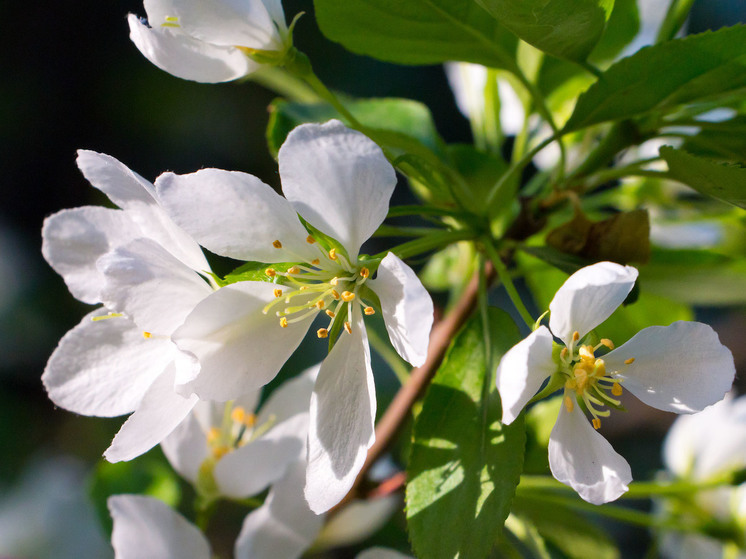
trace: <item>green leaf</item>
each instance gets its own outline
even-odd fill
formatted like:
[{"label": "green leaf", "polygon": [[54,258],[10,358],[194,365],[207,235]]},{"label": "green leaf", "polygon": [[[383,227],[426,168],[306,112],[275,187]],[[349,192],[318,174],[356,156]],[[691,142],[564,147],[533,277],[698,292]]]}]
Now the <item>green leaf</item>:
[{"label": "green leaf", "polygon": [[620,554],[614,543],[607,534],[588,519],[566,507],[560,507],[556,505],[548,506],[541,502],[541,496],[537,495],[536,498],[516,497],[514,508],[515,513],[522,517],[528,518],[544,540],[558,549],[567,557],[571,559],[618,559]]},{"label": "green leaf", "polygon": [[623,48],[633,41],[639,32],[640,24],[639,13],[636,0],[615,0],[612,13],[608,20],[603,36],[589,57],[590,60],[600,62],[609,61],[619,55]]},{"label": "green leaf", "polygon": [[584,61],[599,41],[613,8],[614,0],[477,0],[495,19],[522,39],[543,51],[558,57],[575,61]]},{"label": "green leaf", "polygon": [[510,69],[515,68],[514,55],[517,42],[515,36],[490,17],[472,0],[314,0],[316,19],[324,35],[355,53],[370,56],[384,61],[408,65],[437,64],[451,60],[469,61],[492,67]]},{"label": "green leaf", "polygon": [[295,264],[293,263],[274,263],[270,264],[260,262],[250,261],[245,263],[228,274],[222,279],[214,276],[220,287],[243,281],[260,281],[272,283],[278,283],[281,277],[277,276],[271,277],[267,275],[266,271],[269,267],[276,271],[285,272]]},{"label": "green leaf", "polygon": [[669,109],[682,104],[722,94],[746,87],[746,26],[739,26],[698,34],[645,48],[613,65],[603,73],[602,77],[580,96],[574,111],[563,131],[569,132],[603,122],[628,118],[646,113],[655,109]]},{"label": "green leaf", "polygon": [[[396,132],[400,137],[386,137],[392,143],[407,151],[417,153],[424,147],[433,152],[441,151],[443,143],[437,132],[431,113],[424,104],[407,99],[391,98],[344,100],[345,107],[364,125],[371,128],[375,132]],[[326,103],[299,103],[276,99],[270,106],[270,117],[266,133],[270,151],[276,157],[280,147],[291,130],[301,124],[311,122],[325,122],[333,118],[340,118],[335,109]]]},{"label": "green leaf", "polygon": [[736,161],[746,157],[746,116],[739,115],[734,118],[721,122],[708,124],[708,128],[704,128],[698,133],[685,139],[680,149],[691,154],[712,158]]},{"label": "green leaf", "polygon": [[668,146],[660,148],[660,154],[667,162],[669,169],[669,176],[693,188],[703,194],[727,203],[746,209],[746,168],[739,166],[720,163],[686,153]]},{"label": "green leaf", "polygon": [[[498,394],[494,387],[494,372],[485,370],[485,340],[481,316],[476,316],[467,323],[454,340],[424,399],[423,406],[414,426],[412,450],[408,468],[407,513],[410,534],[417,556],[430,558],[482,559],[488,555],[510,510],[510,505],[522,469],[525,440],[525,432],[522,418],[506,427],[499,422],[502,414]],[[517,327],[505,312],[492,308],[488,312],[494,362],[520,339]],[[489,396],[484,401],[485,386],[489,389]]]}]

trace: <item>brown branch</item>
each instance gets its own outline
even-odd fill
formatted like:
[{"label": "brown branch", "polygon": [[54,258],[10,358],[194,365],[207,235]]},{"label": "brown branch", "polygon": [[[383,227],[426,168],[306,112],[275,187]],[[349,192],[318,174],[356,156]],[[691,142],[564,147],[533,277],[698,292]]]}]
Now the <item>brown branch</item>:
[{"label": "brown branch", "polygon": [[[413,405],[422,395],[439,367],[452,339],[471,314],[477,303],[479,287],[479,272],[476,272],[461,297],[447,316],[432,328],[426,361],[422,366],[413,369],[407,381],[400,389],[376,426],[376,440],[368,451],[367,458],[352,487],[345,497],[332,511],[338,509],[357,496],[362,482],[371,466],[377,461],[390,445],[401,427],[406,420]],[[491,281],[494,276],[494,269],[488,261],[486,268],[487,282]]]}]

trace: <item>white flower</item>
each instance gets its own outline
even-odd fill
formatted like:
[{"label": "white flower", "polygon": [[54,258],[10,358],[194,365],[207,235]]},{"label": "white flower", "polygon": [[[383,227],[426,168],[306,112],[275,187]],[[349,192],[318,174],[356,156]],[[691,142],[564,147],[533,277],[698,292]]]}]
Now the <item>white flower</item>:
[{"label": "white flower", "polygon": [[[359,249],[384,220],[396,181],[395,172],[373,141],[333,120],[323,125],[310,124],[295,128],[279,151],[279,165],[285,199],[252,175],[209,169],[183,176],[164,174],[156,182],[158,192],[171,217],[207,249],[232,258],[269,263],[295,263],[292,267],[268,264],[266,274],[282,282],[244,281],[222,287],[199,304],[172,337],[179,348],[200,360],[201,373],[187,386],[203,399],[227,400],[268,383],[300,343],[316,315],[328,316],[329,325],[316,331],[319,338],[327,337],[335,324],[345,328],[322,366],[312,395],[307,496],[314,512],[327,511],[348,492],[374,438],[375,392],[363,315],[374,313],[373,303],[378,299],[391,342],[405,359],[417,367],[424,362],[433,318],[433,302],[412,270],[394,254],[388,254],[379,264],[375,280],[370,277],[377,261],[358,261]],[[298,214],[311,226],[339,242],[334,248],[305,229]]]},{"label": "white flower", "polygon": [[170,220],[161,207],[153,185],[113,158],[92,152],[80,151],[77,163],[92,185],[101,190],[121,209],[86,207],[64,210],[48,218],[44,223],[42,252],[49,263],[64,279],[73,295],[87,303],[105,303],[105,307],[93,311],[64,336],[47,363],[42,379],[52,401],[61,407],[80,414],[109,417],[135,412],[125,423],[105,455],[111,461],[128,460],[144,452],[162,440],[189,412],[196,402],[196,397],[175,394],[174,384],[193,378],[195,365],[193,359],[177,350],[168,337],[198,302],[213,291],[204,276],[210,269],[198,244]]},{"label": "white flower", "polygon": [[146,58],[163,70],[184,79],[208,83],[230,81],[247,75],[261,66],[249,56],[277,57],[278,62],[290,46],[291,40],[280,0],[246,0],[239,2],[227,0],[145,0],[144,4],[148,19],[144,22],[131,13],[128,17],[131,39]]},{"label": "white flower", "polygon": [[[614,500],[627,490],[631,475],[628,464],[597,431],[603,418],[611,414],[606,407],[618,407],[623,386],[643,402],[656,408],[677,413],[694,413],[722,399],[731,386],[735,373],[733,358],[729,350],[720,344],[717,334],[707,325],[695,322],[676,322],[667,327],[655,326],[645,328],[623,345],[600,357],[594,355],[603,346],[613,349],[613,343],[605,338],[595,346],[583,344],[581,340],[611,315],[629,294],[637,278],[637,270],[609,262],[602,262],[579,270],[564,283],[551,302],[549,328],[541,326],[504,355],[497,369],[497,385],[503,403],[503,422],[509,424],[516,418],[548,376],[564,384],[564,403],[549,440],[549,463],[554,477],[575,489],[584,500],[597,504]],[[566,345],[557,356],[553,358],[553,334]],[[591,426],[577,402],[582,402],[593,418]]]},{"label": "white flower", "polygon": [[[697,414],[679,417],[673,424],[666,437],[663,449],[663,458],[666,469],[679,479],[695,482],[705,482],[722,475],[746,468],[746,396],[735,399],[729,397]],[[723,486],[713,490],[700,492],[693,496],[693,505],[678,511],[686,514],[694,506],[698,507],[707,517],[725,524],[737,525],[746,535],[746,484],[738,487]],[[719,541],[700,534],[669,532],[663,532],[661,540],[661,551],[664,556],[673,559],[716,559],[724,556],[723,543]],[[676,510],[669,503],[660,501],[657,510],[670,512]]]}]

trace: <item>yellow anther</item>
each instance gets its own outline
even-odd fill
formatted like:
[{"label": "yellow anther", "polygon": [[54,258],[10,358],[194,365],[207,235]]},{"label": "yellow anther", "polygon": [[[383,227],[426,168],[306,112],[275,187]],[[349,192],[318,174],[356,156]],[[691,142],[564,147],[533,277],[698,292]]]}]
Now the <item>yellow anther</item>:
[{"label": "yellow anther", "polygon": [[589,346],[582,346],[579,350],[579,354],[582,358],[589,359],[594,357],[593,347]]},{"label": "yellow anther", "polygon": [[613,350],[615,346],[614,346],[613,342],[609,339],[604,338],[600,340],[600,344],[607,347],[608,349]]},{"label": "yellow anther", "polygon": [[340,299],[340,295],[335,289],[331,290],[330,294],[335,300],[339,300]]},{"label": "yellow anther", "polygon": [[565,396],[564,401],[565,408],[566,408],[568,412],[572,412],[574,408],[574,403],[570,397],[569,396]]},{"label": "yellow anther", "polygon": [[283,246],[280,240],[274,240],[272,243],[272,244],[274,248],[279,249]]},{"label": "yellow anther", "polygon": [[567,347],[563,347],[560,353],[561,358],[565,359],[567,357],[568,353],[569,352]]},{"label": "yellow anther", "polygon": [[222,446],[214,447],[212,450],[213,457],[218,460],[230,452],[231,449],[227,446],[221,445]]},{"label": "yellow anther", "polygon": [[344,291],[341,295],[341,297],[344,302],[348,302],[353,301],[356,297],[355,293],[348,291]]},{"label": "yellow anther", "polygon": [[364,308],[364,314],[367,315],[371,315],[375,314],[375,309],[372,307],[369,306]]},{"label": "yellow anther", "polygon": [[152,333],[145,331],[143,331],[143,336],[145,339],[149,339],[153,337]]},{"label": "yellow anther", "polygon": [[286,328],[288,325],[288,321],[286,317],[282,317],[280,320],[280,325],[282,328]]},{"label": "yellow anther", "polygon": [[268,268],[265,270],[265,274],[270,277],[275,277],[276,275],[276,271],[272,268]]},{"label": "yellow anther", "polygon": [[320,300],[316,302],[315,306],[320,310],[324,309],[325,304],[323,300]]},{"label": "yellow anther", "polygon": [[300,268],[297,266],[293,266],[287,270],[287,273],[290,274],[297,274],[300,272]]},{"label": "yellow anther", "polygon": [[344,324],[344,328],[347,332],[349,334],[353,333],[352,332],[351,323],[347,321],[345,321]]},{"label": "yellow anther", "polygon": [[231,412],[231,418],[234,422],[243,424],[247,416],[245,409],[240,406],[236,406]]},{"label": "yellow anther", "polygon": [[273,290],[273,294],[275,298],[277,298],[281,297],[283,292],[282,289],[281,289],[278,288]]},{"label": "yellow anther", "polygon": [[311,261],[311,263],[312,265],[317,266],[320,264],[320,260],[319,259],[315,259]]},{"label": "yellow anther", "polygon": [[601,425],[601,420],[598,418],[593,418],[592,423],[593,427],[597,430],[600,429]]},{"label": "yellow anther", "polygon": [[369,277],[370,273],[369,269],[366,267],[362,267],[359,272],[360,277],[364,278],[365,279]]},{"label": "yellow anther", "polygon": [[208,430],[206,437],[208,444],[212,445],[213,444],[219,439],[220,435],[220,431],[217,427],[213,427]]},{"label": "yellow anther", "polygon": [[614,383],[611,388],[611,393],[615,396],[621,396],[623,392],[622,386],[618,383]]},{"label": "yellow anther", "polygon": [[176,16],[166,16],[165,19],[166,22],[172,22],[170,23],[177,22],[179,18]]},{"label": "yellow anther", "polygon": [[632,358],[626,359],[624,362],[624,364],[628,365],[632,364],[635,360],[635,359],[633,356]]},{"label": "yellow anther", "polygon": [[323,339],[323,338],[327,338],[329,333],[328,329],[324,328],[321,328],[317,330],[317,337]]},{"label": "yellow anther", "polygon": [[252,413],[248,413],[245,417],[243,421],[243,424],[250,428],[254,426],[256,423],[256,415]]},{"label": "yellow anther", "polygon": [[329,250],[328,255],[331,260],[337,260],[338,256],[337,258],[336,250],[337,249],[333,248]]},{"label": "yellow anther", "polygon": [[329,284],[333,286],[337,286],[339,279],[340,278],[334,277],[329,282]]},{"label": "yellow anther", "polygon": [[336,315],[335,314],[333,311],[327,309],[325,312],[330,318],[335,318]]},{"label": "yellow anther", "polygon": [[299,291],[304,291],[308,290],[309,287],[306,285],[299,287]]},{"label": "yellow anther", "polygon": [[578,331],[575,331],[572,336],[573,343],[579,340],[580,336]]},{"label": "yellow anther", "polygon": [[314,237],[310,235],[308,235],[306,239],[306,242],[310,244],[314,244],[316,241]]}]

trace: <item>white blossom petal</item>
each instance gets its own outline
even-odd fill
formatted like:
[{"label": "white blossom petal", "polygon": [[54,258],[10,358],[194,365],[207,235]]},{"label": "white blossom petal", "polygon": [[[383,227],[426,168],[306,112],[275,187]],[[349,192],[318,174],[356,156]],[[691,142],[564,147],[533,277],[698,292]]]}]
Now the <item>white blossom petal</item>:
[{"label": "white blossom petal", "polygon": [[271,312],[266,315],[262,312],[263,307],[274,298],[273,291],[276,285],[272,283],[247,281],[226,286],[213,293],[197,305],[181,327],[174,332],[172,338],[180,349],[193,355],[198,359],[202,370],[189,387],[202,398],[226,401],[265,385],[274,378],[287,359],[300,344],[311,322],[311,318],[281,328],[278,320]]},{"label": "white blossom petal", "polygon": [[63,210],[45,219],[42,231],[42,254],[55,271],[62,276],[72,295],[85,303],[94,304],[101,301],[100,292],[104,284],[104,279],[96,267],[97,259],[116,246],[129,242],[140,235],[138,227],[123,211],[99,207],[80,207],[75,209]]},{"label": "white blossom petal", "polygon": [[[192,413],[183,421],[160,443],[164,454],[173,468],[185,479],[194,484],[198,479],[200,467],[209,456],[206,435],[195,414]],[[211,403],[201,401],[197,403],[195,407],[202,405],[211,405]]]},{"label": "white blossom petal", "polygon": [[559,416],[550,436],[548,451],[550,468],[553,475],[557,480],[571,487],[586,501],[598,505],[615,500],[629,489],[627,485],[632,481],[631,471],[628,463],[619,454],[615,452],[607,440],[593,428],[577,404],[570,413],[563,404]]},{"label": "white blossom petal", "polygon": [[107,500],[108,507],[114,522],[112,541],[116,559],[210,559],[211,555],[209,544],[206,539],[198,529],[164,503],[155,498],[136,495],[114,495]]},{"label": "white blossom petal", "polygon": [[[125,211],[128,218],[139,226],[139,236],[151,238],[188,266],[197,271],[209,270],[209,266],[198,244],[182,230],[165,214],[157,199],[154,186],[139,175],[111,156],[86,150],[78,150],[77,164],[88,181],[95,187],[103,192],[117,205]],[[125,243],[120,241],[117,246]]]},{"label": "white blossom petal", "polygon": [[213,291],[204,279],[152,240],[141,238],[102,257],[98,262],[98,269],[105,275],[106,283],[101,296],[108,308],[125,314],[133,320],[144,330],[152,334],[169,335],[178,327],[197,304]]},{"label": "white blossom petal", "polygon": [[[317,250],[305,240],[309,235],[301,224],[293,207],[270,187],[252,175],[215,169],[204,169],[195,173],[180,175],[165,173],[156,180],[157,190],[163,204],[174,221],[186,230],[205,247],[215,253],[242,260],[267,262],[310,261],[318,256]],[[279,240],[283,248],[274,248],[273,242]]]},{"label": "white blossom petal", "polygon": [[171,363],[164,372],[153,382],[135,411],[125,422],[104,454],[105,458],[111,462],[125,461],[130,460],[144,453],[167,437],[190,412],[198,400],[196,395],[186,398],[178,394],[174,390],[175,366]]},{"label": "white blossom petal", "polygon": [[112,417],[132,412],[138,405],[155,378],[160,375],[172,359],[174,347],[168,340],[145,339],[141,330],[126,318],[116,317],[93,321],[107,314],[105,309],[99,309],[85,316],[82,321],[62,338],[49,360],[42,376],[42,380],[51,400],[57,405],[70,411],[91,416]]},{"label": "white blossom petal", "polygon": [[502,422],[507,425],[515,420],[529,401],[538,391],[544,381],[558,369],[552,358],[552,348],[553,338],[546,326],[540,326],[536,331],[514,346],[503,356],[497,369],[496,378],[497,388],[500,394],[503,411]]},{"label": "white blossom petal", "polygon": [[370,286],[379,298],[386,327],[392,344],[402,357],[415,367],[421,366],[425,362],[433,320],[433,304],[430,296],[412,269],[394,254],[390,253],[381,261],[376,279],[368,281]]},{"label": "white blossom petal", "polygon": [[[721,344],[716,332],[710,326],[697,322],[679,321],[665,327],[655,326],[643,329],[626,343],[603,357],[608,372],[618,371],[617,376],[624,381],[622,385],[644,403],[662,410],[680,413],[693,413],[721,400],[731,387],[735,376],[735,366],[731,352]],[[626,365],[624,361],[634,357],[634,363]]]},{"label": "white blossom petal", "polygon": [[380,530],[397,509],[401,511],[402,499],[398,494],[390,494],[385,496],[354,500],[337,510],[326,522],[314,545],[318,549],[347,546],[363,541]]},{"label": "white blossom petal", "polygon": [[319,513],[325,512],[338,503],[349,491],[365,460],[368,450],[375,440],[374,423],[376,408],[376,398],[367,337],[359,307],[354,307],[351,334],[343,333],[323,363],[311,398],[308,465],[305,494],[312,511]]},{"label": "white blossom petal", "polygon": [[235,80],[256,70],[259,65],[255,63],[239,50],[233,47],[218,46],[190,37],[180,29],[161,27],[154,22],[154,28],[150,28],[135,15],[131,14],[127,17],[130,28],[130,39],[145,57],[157,67],[179,78],[205,83],[217,83]]},{"label": "white blossom petal", "polygon": [[[285,429],[282,424],[287,420],[299,415],[307,415],[309,410],[311,396],[318,373],[321,365],[317,364],[305,370],[296,377],[285,382],[272,393],[263,405],[257,417],[257,424],[262,424],[271,420],[275,426],[272,431],[281,431],[285,434],[293,433],[293,428]],[[307,427],[296,435],[304,440],[307,436]]]},{"label": "white blossom petal", "polygon": [[351,260],[356,261],[360,247],[376,230],[386,217],[390,198],[396,184],[396,175],[380,148],[371,140],[359,132],[351,130],[338,121],[332,120],[322,125],[306,124],[296,127],[289,135],[280,149],[278,157],[280,175],[284,194],[301,216],[315,227],[339,241],[349,253]]},{"label": "white blossom petal", "polygon": [[390,549],[379,547],[374,547],[360,552],[356,557],[356,559],[414,559],[410,556]]},{"label": "white blossom petal", "polygon": [[248,515],[245,519],[235,547],[235,559],[297,559],[311,546],[323,523],[323,516],[318,516],[309,509],[303,494],[303,486],[305,475],[305,462],[299,461],[291,467],[284,478],[273,485],[263,505]]},{"label": "white blossom petal", "polygon": [[282,50],[283,46],[281,38],[269,12],[261,0],[170,0],[181,27],[188,35],[214,45],[247,47],[255,49],[272,50]]},{"label": "white blossom petal", "polygon": [[609,317],[623,302],[634,286],[638,273],[635,268],[610,262],[600,262],[579,270],[569,277],[556,293],[549,307],[551,312],[549,326],[553,334],[563,340],[566,345],[570,344],[574,332],[578,331],[581,338]]}]

